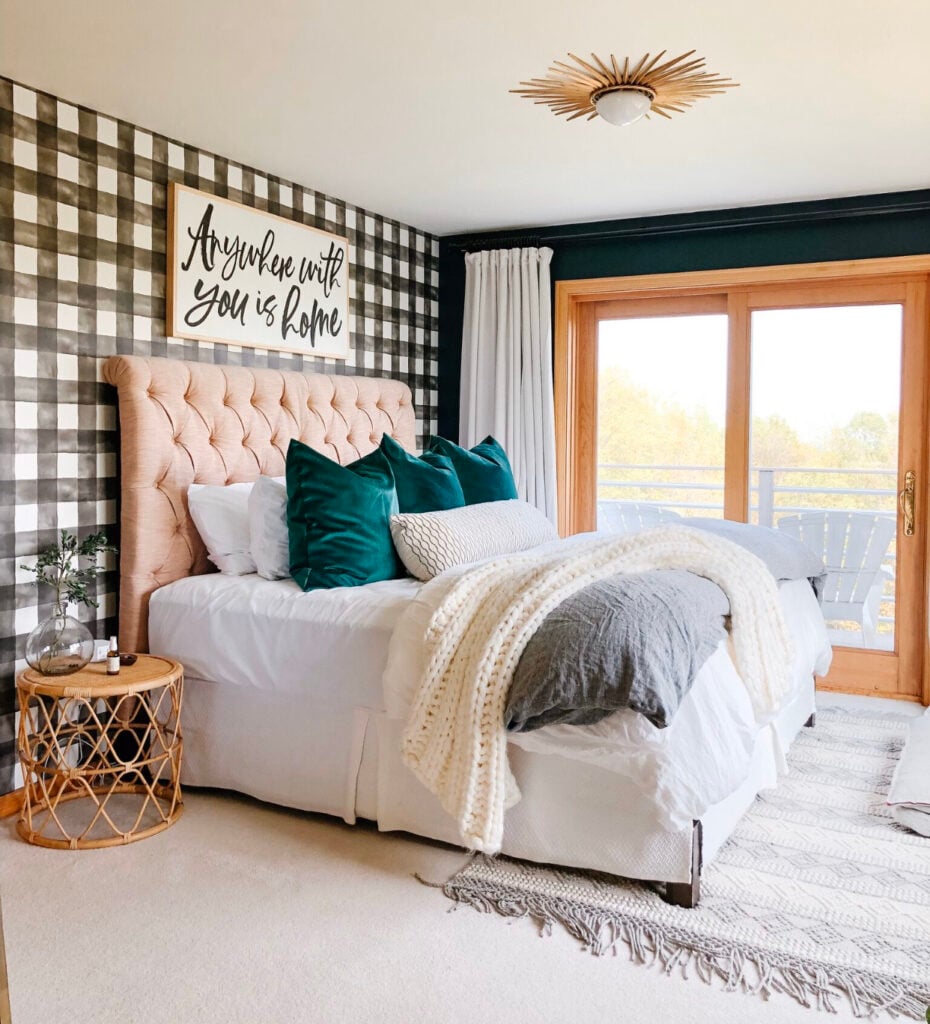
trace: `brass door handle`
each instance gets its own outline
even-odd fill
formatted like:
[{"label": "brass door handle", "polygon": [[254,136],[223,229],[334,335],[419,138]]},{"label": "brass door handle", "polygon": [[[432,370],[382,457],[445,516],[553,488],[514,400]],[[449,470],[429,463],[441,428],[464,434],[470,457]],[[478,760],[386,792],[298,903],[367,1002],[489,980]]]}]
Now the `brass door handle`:
[{"label": "brass door handle", "polygon": [[904,536],[910,536],[914,535],[916,475],[914,471],[908,470],[905,474],[903,490],[899,494],[899,506],[904,522]]}]

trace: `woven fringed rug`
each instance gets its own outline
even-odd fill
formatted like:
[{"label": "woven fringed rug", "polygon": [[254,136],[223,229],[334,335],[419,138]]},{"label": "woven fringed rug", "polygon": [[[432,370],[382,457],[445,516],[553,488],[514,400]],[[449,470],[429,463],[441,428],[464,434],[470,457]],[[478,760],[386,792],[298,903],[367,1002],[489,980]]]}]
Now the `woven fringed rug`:
[{"label": "woven fringed rug", "polygon": [[694,911],[667,906],[652,887],[604,875],[554,869],[501,858],[475,858],[442,887],[448,897],[482,911],[535,919],[547,933],[557,922],[597,956],[626,947],[634,961],[724,984],[726,988],[762,995],[785,992],[804,1005],[834,1012],[846,1003],[857,1017],[879,1013],[923,1020],[930,1001],[930,842],[893,823],[884,800],[906,735],[907,718],[829,709],[818,713],[816,728],[802,730],[789,755],[790,769],[776,789],[759,796],[713,864],[704,870],[701,905]]}]

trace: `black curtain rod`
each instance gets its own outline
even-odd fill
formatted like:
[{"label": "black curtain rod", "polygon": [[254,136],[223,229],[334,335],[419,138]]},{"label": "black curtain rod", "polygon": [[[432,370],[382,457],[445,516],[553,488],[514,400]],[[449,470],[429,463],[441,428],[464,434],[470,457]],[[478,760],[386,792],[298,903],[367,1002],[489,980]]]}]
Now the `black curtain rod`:
[{"label": "black curtain rod", "polygon": [[539,235],[520,235],[519,236],[488,239],[476,239],[466,240],[456,244],[462,252],[471,252],[495,249],[502,249],[532,247],[539,247],[542,243]]},{"label": "black curtain rod", "polygon": [[698,233],[703,232],[843,220],[859,217],[885,216],[930,212],[930,199],[925,196],[919,199],[867,204],[827,210],[783,211],[733,217],[709,217],[691,222],[640,224],[596,229],[580,226],[575,230],[500,237],[474,237],[452,242],[454,246],[465,252],[492,249],[547,245],[578,241],[595,242],[626,238],[640,238]]}]

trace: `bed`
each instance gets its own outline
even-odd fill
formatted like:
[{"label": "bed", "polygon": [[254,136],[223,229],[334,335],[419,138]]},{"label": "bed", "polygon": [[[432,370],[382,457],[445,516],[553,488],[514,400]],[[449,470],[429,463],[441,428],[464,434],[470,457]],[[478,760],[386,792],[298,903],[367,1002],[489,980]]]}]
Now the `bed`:
[{"label": "bed", "polygon": [[[409,694],[396,680],[403,679],[404,637],[398,632],[422,586],[411,578],[304,595],[295,583],[213,573],[185,502],[190,483],[226,484],[282,474],[288,442],[293,436],[343,463],[372,451],[386,432],[410,451],[414,446],[415,416],[408,388],[397,381],[282,372],[120,356],[105,363],[104,378],[118,388],[121,427],[120,634],[123,647],[176,657],[186,665],[183,780],[190,785],[230,788],[288,807],[377,822],[378,826],[459,844],[456,823],[401,761],[400,741]],[[792,691],[769,724],[758,728],[724,643],[706,663],[669,729],[657,730],[632,712],[620,712],[596,727],[554,726],[512,738],[508,756],[523,799],[507,812],[502,853],[535,861],[591,869],[663,883],[667,899],[687,906],[698,902],[701,865],[711,860],[759,791],[776,783],[788,745],[814,713],[813,675],[829,665],[829,646],[819,609],[808,583],[782,583],[778,596],[795,640]]]}]

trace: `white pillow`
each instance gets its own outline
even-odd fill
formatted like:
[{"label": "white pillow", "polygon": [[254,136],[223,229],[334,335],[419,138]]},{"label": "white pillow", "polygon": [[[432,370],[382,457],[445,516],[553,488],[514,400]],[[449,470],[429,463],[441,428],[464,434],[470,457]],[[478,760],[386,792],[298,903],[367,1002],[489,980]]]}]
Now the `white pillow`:
[{"label": "white pillow", "polygon": [[552,523],[536,508],[521,500],[511,499],[469,505],[464,507],[435,512],[398,514],[391,517],[391,532],[395,547],[406,569],[418,579],[426,581],[454,566],[467,564],[495,556],[520,552],[556,539],[559,535]]},{"label": "white pillow", "polygon": [[287,491],[284,477],[276,478],[261,476],[256,480],[248,499],[248,513],[251,555],[259,575],[268,580],[284,579],[290,577],[289,544],[287,520]]},{"label": "white pillow", "polygon": [[188,488],[188,500],[191,517],[206,547],[210,559],[223,574],[242,575],[256,572],[256,566],[250,551],[248,508],[249,494],[253,487],[252,481],[221,486],[193,484]]}]

